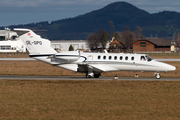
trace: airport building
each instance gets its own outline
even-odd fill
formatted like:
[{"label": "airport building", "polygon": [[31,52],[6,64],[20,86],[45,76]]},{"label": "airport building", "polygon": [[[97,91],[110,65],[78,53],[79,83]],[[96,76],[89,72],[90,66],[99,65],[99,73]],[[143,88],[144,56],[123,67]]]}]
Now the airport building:
[{"label": "airport building", "polygon": [[13,32],[8,29],[4,30],[0,30],[0,52],[26,52],[26,49],[23,43],[20,39],[16,39],[18,35],[17,34],[16,32]]},{"label": "airport building", "polygon": [[[0,30],[0,52],[25,52],[27,51],[25,46],[21,40],[20,38],[19,40],[17,33],[9,30],[7,29],[5,30]],[[89,49],[87,45],[86,40],[62,40],[56,41],[58,40],[53,40],[52,42],[51,40],[51,45],[55,50],[60,51],[68,51],[71,44],[73,46],[74,50],[87,50]]]}]

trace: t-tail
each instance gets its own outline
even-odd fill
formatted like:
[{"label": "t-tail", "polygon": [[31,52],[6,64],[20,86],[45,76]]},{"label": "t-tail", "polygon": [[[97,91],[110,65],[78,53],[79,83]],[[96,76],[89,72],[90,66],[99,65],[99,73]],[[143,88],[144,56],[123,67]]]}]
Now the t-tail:
[{"label": "t-tail", "polygon": [[15,33],[16,31],[17,33],[29,52],[30,53],[29,56],[33,58],[47,63],[52,64],[51,59],[47,59],[48,57],[56,54],[57,53],[51,46],[51,44],[49,40],[41,38],[39,35],[35,34],[32,30],[26,29],[14,29]]},{"label": "t-tail", "polygon": [[41,38],[39,35],[35,34],[32,30],[26,29],[14,29],[15,33],[16,31],[17,33],[20,37],[20,38],[23,42],[30,54],[30,56],[37,55],[47,55],[52,54],[50,55],[57,53],[51,46],[51,44],[49,40]]}]

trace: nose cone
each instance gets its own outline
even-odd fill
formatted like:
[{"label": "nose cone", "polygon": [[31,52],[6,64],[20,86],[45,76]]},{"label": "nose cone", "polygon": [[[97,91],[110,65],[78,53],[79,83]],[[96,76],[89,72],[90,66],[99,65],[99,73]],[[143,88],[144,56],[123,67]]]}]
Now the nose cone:
[{"label": "nose cone", "polygon": [[176,69],[176,67],[172,66],[170,68],[171,71],[175,71]]},{"label": "nose cone", "polygon": [[[160,73],[160,71],[163,72],[175,71],[176,69],[176,67],[166,63],[160,62],[158,62],[155,64],[159,67],[157,67],[157,71],[159,71]],[[158,69],[159,69],[160,70],[158,70]]]},{"label": "nose cone", "polygon": [[171,65],[168,65],[166,68],[167,71],[175,71],[176,69],[177,68]]}]

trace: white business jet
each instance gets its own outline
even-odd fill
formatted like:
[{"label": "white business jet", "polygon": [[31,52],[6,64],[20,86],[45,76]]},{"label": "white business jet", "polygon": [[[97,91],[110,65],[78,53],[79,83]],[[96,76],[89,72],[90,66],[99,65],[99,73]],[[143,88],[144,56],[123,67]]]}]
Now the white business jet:
[{"label": "white business jet", "polygon": [[86,77],[89,78],[94,76],[95,78],[99,78],[102,72],[123,71],[132,71],[151,72],[155,72],[156,74],[156,78],[159,79],[161,78],[159,72],[167,72],[176,70],[176,67],[173,66],[165,63],[154,60],[152,58],[145,54],[135,54],[113,53],[94,53],[77,51],[57,52],[52,48],[49,40],[41,38],[40,36],[35,34],[32,30],[26,29],[14,29],[14,31],[18,33],[19,37],[27,48],[30,54],[29,56],[33,58],[52,65],[73,71],[82,73],[86,73]]}]

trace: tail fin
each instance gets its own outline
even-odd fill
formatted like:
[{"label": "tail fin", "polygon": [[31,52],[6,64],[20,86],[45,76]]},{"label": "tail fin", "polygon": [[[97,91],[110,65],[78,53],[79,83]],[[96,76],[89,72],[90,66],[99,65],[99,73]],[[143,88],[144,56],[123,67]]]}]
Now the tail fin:
[{"label": "tail fin", "polygon": [[57,53],[51,46],[51,44],[49,40],[41,38],[39,35],[35,34],[32,30],[28,29],[14,29],[15,33],[16,31],[17,33],[20,37],[20,38],[23,42],[24,44],[27,48],[30,54],[30,55],[41,54],[53,54]]}]

